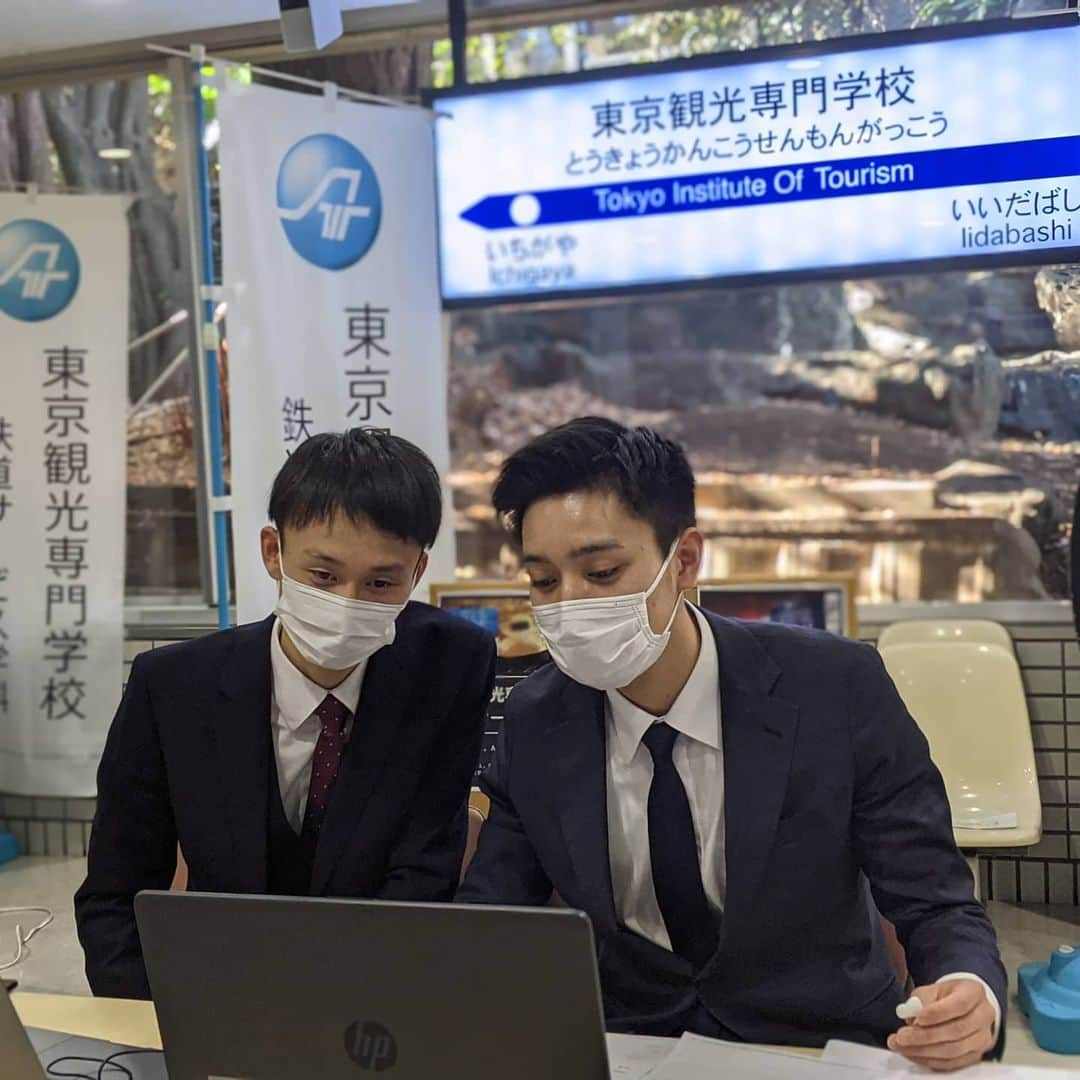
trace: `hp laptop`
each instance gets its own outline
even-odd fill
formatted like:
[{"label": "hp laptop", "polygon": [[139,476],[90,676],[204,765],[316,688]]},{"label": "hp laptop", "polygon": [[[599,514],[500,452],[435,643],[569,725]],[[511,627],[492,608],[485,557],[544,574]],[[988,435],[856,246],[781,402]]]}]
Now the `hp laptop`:
[{"label": "hp laptop", "polygon": [[608,1080],[609,1074],[591,927],[584,914],[561,910],[144,892],[134,902],[141,940],[164,1046],[169,1080],[354,1080],[380,1072],[389,1080],[473,1080],[483,1076],[531,1080]]}]

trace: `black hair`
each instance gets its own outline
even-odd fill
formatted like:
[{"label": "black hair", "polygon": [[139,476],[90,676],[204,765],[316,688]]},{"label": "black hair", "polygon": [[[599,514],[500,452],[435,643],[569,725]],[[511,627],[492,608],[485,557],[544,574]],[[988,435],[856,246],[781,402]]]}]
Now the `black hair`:
[{"label": "black hair", "polygon": [[342,433],[323,433],[312,436],[295,449],[274,480],[269,502],[269,516],[283,539],[285,526],[301,528],[316,522],[329,521],[340,512],[355,523],[368,522],[382,531],[429,549],[438,535],[442,514],[442,496],[439,475],[428,456],[408,440],[379,430],[354,428]]},{"label": "black hair", "polygon": [[494,508],[520,544],[524,518],[530,507],[541,499],[583,491],[609,492],[615,494],[628,512],[651,525],[661,552],[666,553],[681,533],[696,524],[694,473],[682,447],[648,427],[630,429],[610,419],[584,416],[537,437],[505,461],[493,491]]}]

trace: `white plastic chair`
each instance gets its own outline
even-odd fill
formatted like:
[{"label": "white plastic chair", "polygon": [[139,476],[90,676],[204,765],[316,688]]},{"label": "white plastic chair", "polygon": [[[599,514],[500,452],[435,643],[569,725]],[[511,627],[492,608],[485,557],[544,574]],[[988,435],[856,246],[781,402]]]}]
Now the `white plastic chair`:
[{"label": "white plastic chair", "polygon": [[1019,665],[1006,628],[986,620],[922,620],[893,624],[884,630],[877,644],[885,664],[911,714],[927,738],[933,760],[942,773],[952,811],[955,839],[961,850],[1032,846],[1041,840],[1041,805],[1028,710]]},{"label": "white plastic chair", "polygon": [[1006,628],[999,624],[986,620],[968,619],[946,620],[927,619],[895,623],[885,628],[878,640],[879,651],[895,645],[940,642],[986,644],[999,645],[1012,655],[1014,651],[1012,640]]}]

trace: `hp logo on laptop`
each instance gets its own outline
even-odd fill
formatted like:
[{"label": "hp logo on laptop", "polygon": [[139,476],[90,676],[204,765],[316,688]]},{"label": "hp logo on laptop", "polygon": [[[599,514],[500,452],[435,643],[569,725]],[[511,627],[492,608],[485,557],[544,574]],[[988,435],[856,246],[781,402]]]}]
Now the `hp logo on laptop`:
[{"label": "hp logo on laptop", "polygon": [[286,235],[294,250],[307,261],[321,268],[336,271],[357,263],[374,244],[381,221],[381,194],[377,178],[368,160],[352,143],[335,135],[317,134],[305,138],[292,147],[282,161],[277,178],[277,209]]},{"label": "hp logo on laptop", "polygon": [[396,1040],[391,1032],[380,1024],[370,1021],[365,1022],[357,1021],[348,1028],[345,1035],[345,1048],[350,1058],[361,1068],[369,1071],[378,1072],[389,1070],[397,1063],[398,1049]]},{"label": "hp logo on laptop", "polygon": [[80,263],[74,246],[64,232],[48,223],[35,219],[19,219],[0,228],[0,310],[17,319],[32,322],[50,319],[66,308],[77,291],[80,277]]}]

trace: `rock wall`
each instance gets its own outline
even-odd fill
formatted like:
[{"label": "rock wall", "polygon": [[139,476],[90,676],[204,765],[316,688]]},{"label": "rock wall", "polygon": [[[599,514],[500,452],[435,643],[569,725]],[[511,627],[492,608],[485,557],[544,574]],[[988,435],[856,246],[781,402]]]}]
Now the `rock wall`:
[{"label": "rock wall", "polygon": [[1061,348],[1068,350],[1080,350],[1080,268],[1074,267],[1040,269],[1035,278],[1035,287],[1039,305],[1051,317],[1056,338]]},{"label": "rock wall", "polygon": [[[991,545],[1000,595],[1062,595],[1067,585],[1066,547],[1080,456],[1080,271],[1067,268],[946,274],[662,296],[549,308],[491,310],[455,316],[451,376],[451,438],[456,468],[490,468],[531,436],[577,415],[596,413],[660,427],[685,442],[699,470],[796,476],[868,475],[872,484],[890,477],[929,482],[961,461],[963,492],[947,490],[933,512],[1001,521]],[[1024,494],[1001,501],[1002,474]],[[1042,567],[1029,557],[1017,562],[1019,551],[1041,553]]]}]

